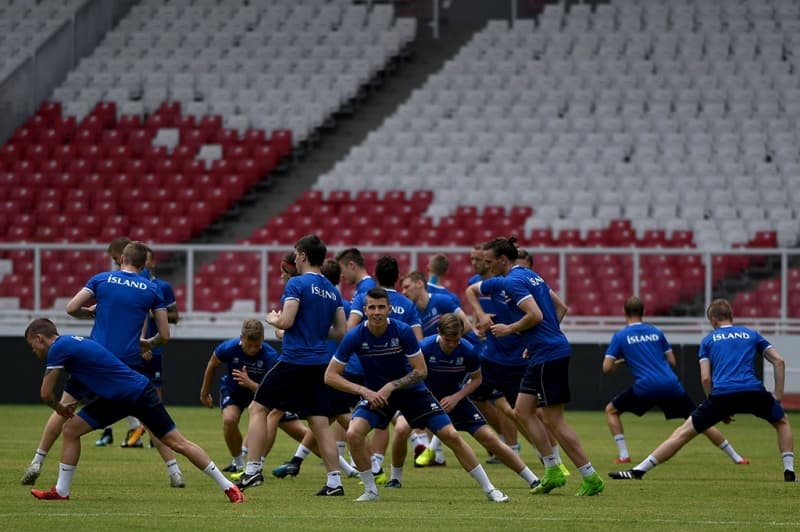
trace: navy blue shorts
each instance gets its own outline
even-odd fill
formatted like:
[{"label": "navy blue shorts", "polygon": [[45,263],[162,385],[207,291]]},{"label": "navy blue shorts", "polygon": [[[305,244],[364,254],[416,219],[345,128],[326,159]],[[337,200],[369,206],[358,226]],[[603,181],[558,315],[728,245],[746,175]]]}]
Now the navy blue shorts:
[{"label": "navy blue shorts", "polygon": [[[337,416],[343,414],[349,414],[357,405],[361,398],[359,395],[352,394],[332,388],[329,389],[332,416]],[[364,384],[364,375],[360,375],[344,372],[343,377],[349,381],[362,385]]]},{"label": "navy blue shorts", "polygon": [[571,399],[569,387],[569,370],[570,356],[556,360],[545,362],[541,364],[531,365],[526,368],[519,391],[537,397],[538,406],[550,406],[568,403]]},{"label": "navy blue shorts", "polygon": [[617,395],[612,399],[611,404],[621,413],[626,412],[630,412],[638,416],[641,416],[657,405],[663,411],[665,419],[685,419],[689,417],[694,410],[696,406],[690,397],[685,393],[672,396],[648,397],[642,397],[635,394],[632,387]]},{"label": "navy blue shorts", "polygon": [[324,375],[327,365],[300,365],[278,362],[266,374],[255,393],[254,400],[269,409],[294,412],[304,416],[318,416],[331,417],[330,389],[324,382]]},{"label": "navy blue shorts", "polygon": [[483,382],[498,392],[499,396],[505,397],[509,404],[514,408],[520,388],[521,382],[526,370],[527,366],[512,366],[499,364],[490,360],[481,359],[481,367]]},{"label": "navy blue shorts", "polygon": [[392,392],[387,407],[380,409],[371,409],[366,400],[360,400],[352,416],[366,419],[371,428],[386,429],[397,411],[400,411],[412,428],[427,428],[435,433],[451,423],[451,419],[442,409],[435,397],[427,390],[400,390]]},{"label": "navy blue shorts", "polygon": [[154,354],[150,361],[145,360],[142,366],[136,369],[142,374],[148,378],[152,384],[158,388],[163,387],[163,356],[160,354]]},{"label": "navy blue shorts", "polygon": [[144,389],[141,395],[135,401],[117,401],[99,398],[81,409],[78,415],[88,423],[94,429],[106,427],[127,416],[137,417],[156,438],[161,438],[177,427],[159,397],[155,388],[152,384],[148,384]]},{"label": "navy blue shorts", "polygon": [[691,417],[695,431],[701,433],[725,419],[738,413],[750,413],[771,423],[779,421],[785,416],[784,410],[771,393],[765,390],[718,395],[712,394],[692,412]]},{"label": "navy blue shorts", "polygon": [[253,399],[254,393],[246,388],[239,386],[233,389],[225,386],[221,386],[219,394],[219,399],[220,409],[223,410],[229,406],[237,406],[240,411],[245,411]]},{"label": "navy blue shorts", "polygon": [[483,426],[487,424],[485,419],[472,402],[465,398],[460,401],[451,411],[447,413],[451,420],[456,430],[467,432],[472,435]]}]

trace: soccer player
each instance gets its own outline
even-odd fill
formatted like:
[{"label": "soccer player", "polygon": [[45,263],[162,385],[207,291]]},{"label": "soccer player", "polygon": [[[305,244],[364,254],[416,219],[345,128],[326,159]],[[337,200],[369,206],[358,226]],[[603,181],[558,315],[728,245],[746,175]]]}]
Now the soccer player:
[{"label": "soccer player", "polygon": [[250,319],[243,322],[240,337],[223,341],[213,350],[206,367],[200,393],[201,404],[209,408],[213,408],[213,399],[210,391],[214,372],[222,364],[226,364],[226,372],[220,380],[219,402],[222,413],[224,438],[232,458],[231,466],[224,469],[225,472],[234,472],[245,469],[245,452],[244,441],[239,425],[241,415],[251,402],[258,385],[266,373],[277,361],[279,355],[264,339],[264,326],[259,320]]},{"label": "soccer player", "polygon": [[[145,423],[156,437],[173,450],[187,457],[194,465],[212,478],[224,492],[232,503],[244,503],[244,497],[238,488],[225,477],[202,448],[187,439],[179,432],[152,385],[145,376],[132,370],[110,351],[91,339],[78,336],[60,336],[52,321],[40,318],[29,323],[24,336],[38,358],[46,362],[47,366],[41,387],[41,399],[59,415],[65,418],[58,480],[55,486],[48,491],[32,489],[31,494],[38,499],[51,500],[68,500],[81,449],[80,437],[91,431],[114,422],[126,415],[134,415]],[[74,414],[75,406],[65,407],[55,399],[54,391],[62,372],[67,372],[97,395],[97,399]],[[142,339],[142,349],[150,349],[151,343]]]},{"label": "soccer player", "polygon": [[[461,319],[454,314],[448,313],[441,316],[437,326],[437,334],[424,338],[420,345],[420,350],[424,356],[428,372],[425,380],[425,384],[451,419],[456,430],[468,432],[487,450],[520,476],[531,489],[540,484],[538,479],[511,448],[500,440],[468,397],[482,382],[479,351],[463,337],[463,325]],[[392,455],[392,478],[385,487],[401,487],[402,462],[405,452],[404,444],[399,450],[395,444]],[[399,441],[410,428],[405,418],[401,417],[397,421],[395,433],[395,443]],[[439,438],[434,436],[433,447]]]},{"label": "soccer player", "polygon": [[341,269],[341,277],[348,283],[354,285],[356,294],[363,293],[376,286],[375,280],[368,274],[365,265],[365,260],[358,248],[348,248],[336,254],[335,259]]},{"label": "soccer player", "polygon": [[[720,421],[730,423],[736,413],[750,413],[767,421],[775,428],[784,471],[784,481],[795,482],[793,439],[790,423],[780,403],[784,393],[785,373],[785,362],[778,352],[759,332],[733,323],[733,309],[726,299],[715,299],[705,313],[714,330],[701,341],[698,354],[702,384],[707,397],[676,430],[643,461],[633,469],[608,473],[612,479],[641,479],[650,470],[674,456],[683,446],[699,434],[704,433]],[[754,364],[758,353],[774,366],[774,393],[768,392],[755,373]]]},{"label": "soccer player", "polygon": [[[409,325],[418,341],[423,338],[421,322],[415,304],[408,298],[395,290],[399,277],[399,266],[397,260],[390,256],[383,256],[378,259],[375,268],[375,276],[378,286],[388,292],[390,304],[390,317]],[[379,484],[385,483],[386,477],[382,467],[386,452],[389,446],[389,431],[379,428],[374,431],[371,442],[372,448],[372,470]],[[348,318],[348,330],[356,327],[367,319],[364,313],[366,292],[362,292],[355,295],[351,303],[350,314]],[[420,452],[429,444],[427,435],[423,433],[411,436]]]},{"label": "soccer player", "polygon": [[444,294],[431,294],[426,290],[427,281],[425,275],[418,271],[412,271],[401,279],[402,294],[414,302],[420,316],[423,338],[436,334],[438,322],[442,314],[453,313],[459,318],[465,331],[471,331],[472,327],[467,316],[457,303],[450,297]]},{"label": "soccer player", "polygon": [[[635,380],[634,385],[613,398],[605,408],[608,425],[618,449],[617,463],[629,463],[630,459],[620,415],[629,411],[640,417],[656,405],[662,410],[666,419],[687,419],[696,406],[686,392],[673,371],[676,361],[670,345],[662,331],[653,325],[643,323],[644,304],[640,298],[632,295],[624,304],[626,327],[614,334],[607,349],[602,366],[603,374],[613,374],[621,363],[626,363]],[[711,427],[704,433],[710,441],[728,455],[735,464],[745,465],[750,462],[738,454],[718,429]]]},{"label": "soccer player", "polygon": [[328,390],[323,381],[324,374],[329,356],[326,344],[327,338],[340,339],[346,330],[343,305],[339,291],[319,272],[327,251],[325,244],[315,235],[306,235],[295,243],[296,265],[300,275],[289,279],[285,287],[282,310],[270,312],[266,318],[268,324],[284,331],[282,352],[276,365],[271,368],[258,387],[249,409],[250,413],[248,431],[248,458],[244,474],[237,483],[241,489],[260,485],[263,481],[261,457],[266,456],[274,443],[278,423],[284,411],[301,412],[307,415],[309,426],[314,435],[328,473],[326,485],[316,494],[322,496],[340,496],[344,494],[338,463],[338,454],[328,420],[330,413]]},{"label": "soccer player", "polygon": [[[79,319],[95,319],[91,334],[92,338],[115,354],[126,364],[139,373],[145,374],[145,362],[153,356],[151,350],[140,351],[139,344],[147,318],[152,316],[156,326],[156,334],[150,338],[151,349],[169,341],[170,333],[166,307],[161,292],[156,284],[141,275],[147,259],[147,246],[135,240],[127,245],[122,254],[121,270],[96,274],[69,301],[66,308],[68,314]],[[155,445],[166,465],[171,487],[184,488],[185,484],[174,454],[168,446],[159,446],[156,440]],[[93,300],[97,301],[95,305],[89,307],[85,305]]]},{"label": "soccer player", "polygon": [[498,338],[520,335],[530,360],[523,376],[514,410],[516,417],[541,454],[545,467],[545,474],[539,486],[530,491],[535,494],[547,493],[565,484],[566,478],[552,449],[548,434],[549,430],[584,478],[576,495],[585,496],[597,495],[603,491],[604,483],[596,472],[583,449],[576,434],[567,423],[564,416],[564,406],[570,399],[568,371],[571,352],[570,345],[559,326],[568,308],[557,294],[553,292],[539,274],[516,263],[518,254],[514,237],[509,239],[497,238],[487,243],[485,259],[490,270],[505,277],[494,277],[480,283],[480,290],[485,293],[504,293],[513,322],[509,323],[494,323],[490,328],[493,335]]},{"label": "soccer player", "polygon": [[[347,438],[365,488],[364,493],[355,500],[360,502],[377,501],[379,497],[370,465],[369,449],[366,443],[366,436],[371,429],[378,427],[386,429],[395,412],[401,411],[413,426],[428,429],[437,434],[445,444],[453,450],[462,465],[477,481],[490,501],[505,502],[509,498],[493,486],[471,448],[460,436],[439,404],[422,382],[428,373],[416,338],[411,328],[401,322],[389,318],[390,310],[389,292],[381,288],[373,288],[366,294],[364,310],[368,320],[347,332],[325,373],[325,382],[332,387],[350,393],[359,394],[362,398],[353,414],[347,433]],[[348,360],[354,354],[360,358],[365,374],[365,386],[350,382],[342,376]]]}]

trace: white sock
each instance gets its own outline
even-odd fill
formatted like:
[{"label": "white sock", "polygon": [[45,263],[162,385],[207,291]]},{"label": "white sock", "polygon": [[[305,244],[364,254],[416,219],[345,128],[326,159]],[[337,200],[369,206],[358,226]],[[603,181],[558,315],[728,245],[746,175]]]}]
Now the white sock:
[{"label": "white sock", "polygon": [[358,472],[360,478],[364,485],[365,492],[369,492],[377,494],[377,487],[371,470],[367,470]]},{"label": "white sock", "polygon": [[65,497],[69,495],[71,486],[75,472],[77,466],[60,463],[59,466],[59,474],[55,489],[58,494]]},{"label": "white sock", "polygon": [[391,479],[395,479],[401,482],[402,482],[403,474],[403,469],[402,467],[398,467],[392,466],[391,469]]},{"label": "white sock", "polygon": [[552,447],[552,454],[555,458],[556,459],[558,464],[562,464],[562,459],[560,454],[560,450],[558,446],[557,445]]},{"label": "white sock", "polygon": [[376,453],[372,455],[372,473],[376,474],[380,473],[382,469],[382,464],[385,457],[381,454]]},{"label": "white sock", "polygon": [[615,442],[618,450],[618,457],[621,459],[629,458],[629,453],[628,451],[624,434],[618,434],[613,436]]},{"label": "white sock", "polygon": [[232,486],[233,486],[233,483],[225,477],[222,473],[216,466],[213,461],[202,471],[206,474],[212,478],[218,485],[222,490],[226,490]]},{"label": "white sock", "polygon": [[653,455],[649,455],[647,458],[634,468],[634,469],[645,472],[649,471],[658,465],[658,461]]},{"label": "white sock", "polygon": [[248,476],[259,472],[262,470],[262,461],[249,461],[246,463],[245,472]]},{"label": "white sock", "polygon": [[346,442],[344,441],[337,441],[336,443],[339,455],[341,457],[345,456],[346,448]]},{"label": "white sock", "polygon": [[588,463],[584,465],[579,467],[578,470],[584,479],[595,474],[597,473],[590,462],[586,462]]},{"label": "white sock", "polygon": [[428,446],[429,450],[437,451],[442,449],[442,443],[438,436],[434,436],[432,437]]},{"label": "white sock", "polygon": [[37,448],[33,459],[31,463],[43,463],[47,455],[47,451],[45,451],[39,448]]},{"label": "white sock", "polygon": [[781,457],[784,465],[784,470],[794,471],[794,453],[790,451],[791,452],[785,452],[781,453]]},{"label": "white sock", "polygon": [[165,463],[166,466],[168,470],[168,474],[171,475],[176,474],[180,474],[181,472],[176,459],[173,459],[166,462]]},{"label": "white sock", "polygon": [[521,445],[519,442],[510,446],[513,451],[518,455],[520,454],[521,449]]},{"label": "white sock", "polygon": [[719,448],[724,452],[731,458],[734,463],[741,462],[742,458],[734,449],[729,443],[727,439],[721,445],[720,443]]},{"label": "white sock", "polygon": [[340,471],[333,471],[327,473],[327,480],[326,485],[330,488],[334,488],[338,487],[342,485],[341,480],[341,476]]},{"label": "white sock", "polygon": [[349,477],[354,476],[354,473],[357,473],[356,469],[351,466],[345,458],[346,457],[339,455],[339,464],[341,469],[345,475]]},{"label": "white sock", "polygon": [[233,457],[233,463],[239,468],[243,468],[245,465],[246,457],[246,453],[247,452],[243,451],[240,455],[236,456]]},{"label": "white sock", "polygon": [[443,449],[440,448],[435,451],[435,462],[441,464],[446,462],[445,457]]},{"label": "white sock", "polygon": [[419,442],[427,447],[430,445],[429,437],[428,437],[427,433],[424,432],[419,434],[418,442],[419,440]]},{"label": "white sock", "polygon": [[482,466],[480,464],[473,469],[469,473],[479,484],[482,490],[486,493],[488,493],[495,489]]},{"label": "white sock", "polygon": [[543,463],[545,467],[545,468],[552,467],[556,467],[558,466],[560,462],[559,461],[555,456],[551,454],[552,455],[544,456],[542,458]]},{"label": "white sock", "polygon": [[523,470],[518,473],[519,476],[525,480],[527,486],[529,486],[535,481],[539,480],[537,476],[526,466]]},{"label": "white sock", "polygon": [[294,456],[302,460],[304,460],[311,452],[312,451],[301,443],[298,447]]},{"label": "white sock", "polygon": [[131,416],[128,416],[127,419],[129,430],[137,429],[141,424],[139,420],[135,417]]}]

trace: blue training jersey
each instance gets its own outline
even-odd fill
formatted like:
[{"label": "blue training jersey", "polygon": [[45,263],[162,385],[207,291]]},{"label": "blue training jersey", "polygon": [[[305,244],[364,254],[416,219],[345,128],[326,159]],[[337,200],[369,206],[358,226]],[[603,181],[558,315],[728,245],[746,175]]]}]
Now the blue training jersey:
[{"label": "blue training jersey", "polygon": [[[358,356],[364,371],[365,385],[372,390],[377,391],[386,384],[408,374],[412,370],[406,359],[421,355],[418,342],[410,326],[393,319],[389,319],[387,330],[380,336],[375,336],[369,331],[367,324],[363,322],[349,331],[342,340],[334,357],[337,362],[345,365],[353,355]],[[425,385],[422,382],[403,388],[407,390],[425,390]]]},{"label": "blue training jersey", "polygon": [[330,359],[326,343],[328,339],[330,329],[337,311],[343,308],[342,298],[337,289],[320,273],[308,272],[302,275],[290,278],[286,284],[283,297],[283,301],[298,300],[299,306],[293,325],[285,330],[282,352],[279,359],[285,362],[300,365],[327,365]]},{"label": "blue training jersey", "polygon": [[764,386],[755,373],[755,359],[757,354],[763,354],[771,345],[761,334],[754,330],[736,325],[730,325],[721,327],[707,335],[701,342],[698,354],[700,360],[706,359],[710,361],[712,381],[712,394],[724,394],[762,390]]},{"label": "blue training jersey", "polygon": [[423,336],[428,336],[437,334],[437,329],[441,316],[446,313],[454,313],[460,309],[460,305],[456,304],[451,297],[443,294],[431,294],[426,308],[420,312],[420,318],[422,326],[422,330]]},{"label": "blue training jersey", "polygon": [[571,349],[565,335],[561,331],[557,314],[550,295],[550,288],[539,274],[522,266],[514,265],[506,277],[489,279],[481,283],[481,287],[498,283],[502,283],[502,288],[506,293],[512,322],[518,321],[524,314],[519,308],[520,303],[529,298],[533,298],[543,314],[543,320],[535,326],[520,333],[530,356],[530,364],[535,365],[568,357],[571,353]]},{"label": "blue training jersey", "polygon": [[135,273],[118,270],[98,274],[92,277],[84,288],[93,294],[97,302],[95,322],[91,332],[91,338],[107,348],[125,363],[134,367],[143,365],[139,343],[144,323],[150,312],[165,308],[161,292],[155,283]]},{"label": "blue training jersey", "polygon": [[[407,297],[393,289],[386,289],[389,296],[389,302],[391,309],[389,317],[411,326],[417,326],[421,327],[421,321],[415,304]],[[363,322],[366,319],[364,312],[364,308],[366,300],[366,293],[359,293],[353,298],[353,302],[351,308],[351,313],[361,316]]]},{"label": "blue training jersey", "polygon": [[443,351],[439,343],[439,335],[425,337],[420,343],[420,348],[425,358],[428,370],[427,378],[424,382],[435,397],[440,398],[453,394],[461,388],[466,376],[480,369],[480,355],[475,346],[462,338],[459,344],[449,355]]},{"label": "blue training jersey", "polygon": [[455,304],[460,307],[461,303],[459,298],[452,292],[443,286],[430,282],[426,283],[426,291],[432,295],[437,294],[444,295],[452,299]]},{"label": "blue training jersey", "polygon": [[47,369],[62,369],[75,378],[98,396],[106,399],[120,401],[134,401],[138,399],[149,382],[148,378],[133,370],[125,364],[112,352],[94,340],[78,336],[59,336],[52,345],[48,353],[46,363]]},{"label": "blue training jersey", "polygon": [[664,356],[672,350],[670,345],[662,331],[653,325],[641,323],[634,323],[628,325],[613,335],[605,356],[614,359],[624,359],[635,380],[633,387],[634,393],[641,397],[666,397],[684,394],[684,390],[675,373]]},{"label": "blue training jersey", "polygon": [[214,354],[219,361],[227,365],[227,369],[221,380],[221,384],[232,390],[241,385],[233,378],[233,370],[245,370],[250,378],[259,384],[266,373],[278,362],[279,353],[266,342],[262,342],[262,346],[256,354],[251,356],[243,351],[240,338],[233,338],[220,343],[214,350]]},{"label": "blue training jersey", "polygon": [[[488,314],[493,314],[492,321],[497,324],[509,324],[515,321],[511,311],[514,304],[507,295],[504,288],[502,276],[494,277],[481,281],[479,276],[475,282],[482,282],[479,286],[480,297],[479,302],[484,312]],[[493,335],[491,331],[487,329],[483,357],[497,364],[515,367],[522,367],[528,365],[528,360],[522,357],[525,347],[523,336],[515,334],[500,338]]]}]

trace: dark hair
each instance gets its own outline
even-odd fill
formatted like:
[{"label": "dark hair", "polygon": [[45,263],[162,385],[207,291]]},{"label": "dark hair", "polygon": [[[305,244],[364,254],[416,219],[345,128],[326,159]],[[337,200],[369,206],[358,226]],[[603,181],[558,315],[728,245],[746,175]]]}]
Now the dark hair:
[{"label": "dark hair", "polygon": [[294,247],[296,251],[305,253],[311,266],[321,266],[325,259],[327,252],[327,248],[320,238],[315,234],[311,234],[302,237],[297,241]]},{"label": "dark hair", "polygon": [[366,297],[376,299],[384,299],[389,300],[389,295],[387,290],[383,288],[377,287],[373,287],[366,293]]},{"label": "dark hair", "polygon": [[707,310],[706,315],[709,320],[715,318],[720,321],[733,321],[733,312],[732,307],[729,301],[725,299],[720,298],[712,301]]},{"label": "dark hair", "polygon": [[291,251],[286,253],[281,261],[281,269],[291,277],[298,275],[296,264],[296,255],[295,251]]},{"label": "dark hair", "polygon": [[341,279],[341,268],[339,264],[336,260],[332,259],[326,259],[323,264],[321,268],[321,274],[327,278],[334,286],[338,285]]},{"label": "dark hair", "polygon": [[624,306],[624,312],[627,317],[642,317],[644,313],[644,303],[639,297],[635,296],[631,296],[625,301]]},{"label": "dark hair", "polygon": [[366,267],[365,266],[365,260],[358,248],[352,247],[341,251],[335,255],[335,260],[338,262],[345,262],[343,263],[353,262],[362,268]]},{"label": "dark hair", "polygon": [[375,275],[378,284],[382,287],[394,288],[399,278],[399,268],[397,260],[393,257],[389,256],[383,256],[378,259],[375,268]]},{"label": "dark hair", "polygon": [[507,257],[510,261],[514,261],[519,257],[518,249],[516,245],[516,237],[507,238],[496,238],[488,242],[485,246],[485,250],[490,250],[498,257],[503,256]]},{"label": "dark hair", "polygon": [[33,336],[40,334],[48,338],[58,336],[57,326],[49,319],[45,318],[37,318],[28,325],[25,331],[25,338],[26,340]]},{"label": "dark hair", "polygon": [[111,241],[107,249],[107,253],[116,253],[121,254],[126,246],[131,243],[131,239],[126,236],[122,236],[124,237],[119,237]]},{"label": "dark hair", "polygon": [[518,260],[523,260],[527,263],[529,267],[533,267],[533,256],[527,250],[520,248],[518,248]]}]

